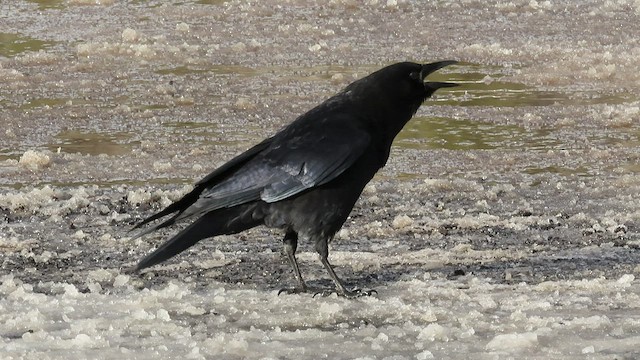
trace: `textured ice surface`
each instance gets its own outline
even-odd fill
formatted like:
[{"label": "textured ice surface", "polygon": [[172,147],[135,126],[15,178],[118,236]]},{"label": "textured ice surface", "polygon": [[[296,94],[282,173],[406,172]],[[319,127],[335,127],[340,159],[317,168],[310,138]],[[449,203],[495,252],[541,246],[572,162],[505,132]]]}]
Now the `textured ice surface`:
[{"label": "textured ice surface", "polygon": [[[640,238],[640,126],[638,1],[350,1],[32,1],[0,2],[0,231],[0,359],[120,359],[124,358],[251,359],[507,359],[511,358],[632,359],[640,357]],[[136,276],[125,270],[178,229],[170,229],[134,241],[126,231],[136,222],[179,198],[204,174],[275,131],[350,82],[386,64],[404,60],[427,61],[460,59],[461,63],[432,77],[462,83],[431,98],[399,137],[388,165],[370,184],[331,246],[331,259],[348,284],[377,289],[378,295],[354,300],[306,295],[277,296],[278,289],[293,284],[291,271],[281,252],[281,233],[263,228],[202,242],[184,254]],[[301,269],[314,286],[331,286],[309,243],[300,242]]]},{"label": "textured ice surface", "polygon": [[82,291],[67,282],[41,282],[35,285],[24,283],[11,275],[4,275],[0,284],[3,358],[39,355],[48,358],[111,358],[119,356],[209,358],[223,356],[229,358],[318,358],[354,358],[363,356],[417,358],[427,351],[437,357],[464,358],[470,354],[482,354],[487,357],[549,355],[559,351],[578,358],[584,351],[636,353],[639,320],[623,309],[633,312],[638,300],[638,289],[632,278],[545,282],[535,285],[524,284],[504,285],[473,276],[466,276],[453,280],[427,274],[378,287],[381,296],[351,300],[334,297],[318,298],[307,296],[278,296],[274,292],[210,281],[204,288],[192,282],[173,280],[161,286],[141,289],[137,282],[112,270],[104,272],[96,270],[87,273],[86,290]]}]

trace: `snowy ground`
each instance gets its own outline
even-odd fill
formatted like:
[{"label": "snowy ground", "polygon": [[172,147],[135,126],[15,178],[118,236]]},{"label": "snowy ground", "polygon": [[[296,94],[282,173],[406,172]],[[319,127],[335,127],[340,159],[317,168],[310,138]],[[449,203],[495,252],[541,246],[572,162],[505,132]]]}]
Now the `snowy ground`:
[{"label": "snowy ground", "polygon": [[[0,359],[150,359],[154,358],[345,359],[634,359],[640,357],[640,122],[639,2],[630,0],[480,2],[476,1],[177,1],[18,0],[0,2]],[[349,285],[377,289],[378,295],[353,300],[305,295],[277,295],[278,289],[293,284],[291,270],[281,254],[280,233],[262,228],[205,241],[179,257],[136,276],[125,270],[177,230],[171,229],[134,241],[126,234],[131,225],[184,194],[196,180],[354,80],[386,64],[404,60],[427,61],[460,59],[433,79],[461,82],[461,87],[442,92],[426,103],[396,142],[389,165],[370,183],[344,228],[332,243],[330,258]],[[310,245],[303,243],[299,249],[302,271],[313,285],[331,286]]]}]

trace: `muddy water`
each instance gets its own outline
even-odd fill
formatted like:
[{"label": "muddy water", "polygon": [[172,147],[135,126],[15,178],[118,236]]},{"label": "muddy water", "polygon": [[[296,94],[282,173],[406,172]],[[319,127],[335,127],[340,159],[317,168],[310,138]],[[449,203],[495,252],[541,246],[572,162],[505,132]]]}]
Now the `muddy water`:
[{"label": "muddy water", "polygon": [[12,57],[25,52],[44,50],[54,45],[54,42],[49,42],[23,36],[17,33],[0,33],[0,56],[7,57]]},{"label": "muddy water", "polygon": [[[490,108],[513,107],[575,106],[632,104],[636,100],[634,94],[623,92],[608,94],[584,91],[568,92],[539,90],[524,84],[499,80],[505,76],[497,67],[466,63],[456,66],[453,71],[434,75],[431,80],[438,81],[451,81],[460,84],[459,88],[439,93],[436,99],[428,101],[428,107],[445,106],[481,107]],[[395,146],[420,150],[435,149],[458,150],[482,150],[495,149],[541,151],[569,148],[573,145],[563,141],[559,133],[563,131],[563,125],[532,129],[513,124],[502,124],[465,118],[455,118],[418,116],[410,122],[399,136]],[[95,132],[92,128],[80,129],[65,129],[54,135],[49,143],[39,146],[14,149],[3,149],[0,160],[18,159],[26,149],[32,148],[59,153],[75,153],[91,155],[129,155],[141,142],[141,138],[133,133],[118,131]],[[281,77],[280,81],[328,81],[335,75],[353,77],[376,67],[371,65],[355,67],[334,66],[290,69],[281,67],[253,68],[231,65],[197,67],[181,66],[156,70],[157,74],[179,78],[210,76],[223,76],[250,82],[265,74]],[[211,145],[227,145],[240,142],[249,143],[269,134],[254,126],[245,126],[241,131],[249,134],[243,137],[236,128],[223,129],[214,122],[197,122],[178,119],[162,123],[160,130],[187,138],[192,146]],[[18,104],[5,103],[5,108],[33,111],[56,108],[60,109],[93,106],[105,108],[116,108],[121,102],[134,103],[135,99],[128,97],[119,97],[110,101],[93,101],[64,98],[33,98]],[[590,146],[600,143],[604,145],[634,147],[638,146],[638,131],[623,127],[587,135]],[[164,109],[175,105],[163,102],[138,107],[140,111]],[[6,47],[14,52],[29,50],[15,43],[15,38],[10,38]],[[144,81],[137,86],[152,87],[152,83]],[[220,100],[213,97],[207,101]],[[167,86],[172,87],[173,80]]]}]

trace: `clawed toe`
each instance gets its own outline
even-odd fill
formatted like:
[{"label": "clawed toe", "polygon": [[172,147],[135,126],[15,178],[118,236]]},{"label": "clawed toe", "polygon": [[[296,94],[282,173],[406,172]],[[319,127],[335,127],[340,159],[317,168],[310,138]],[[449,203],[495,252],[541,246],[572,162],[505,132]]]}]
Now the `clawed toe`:
[{"label": "clawed toe", "polygon": [[325,291],[324,289],[316,288],[314,288],[306,286],[302,287],[298,286],[299,287],[287,288],[283,288],[278,291],[278,295],[285,294],[289,294],[287,295],[293,294],[312,293],[316,294],[320,292]]},{"label": "clawed toe", "polygon": [[308,292],[308,289],[304,288],[295,287],[293,288],[283,288],[278,291],[278,296],[279,296],[284,293],[285,294],[297,294],[304,293]]},{"label": "clawed toe", "polygon": [[351,299],[367,296],[371,296],[379,293],[373,289],[358,289],[358,288],[351,290],[343,289],[342,291],[335,289],[309,288],[311,287],[294,287],[292,288],[283,288],[278,291],[278,296],[282,294],[292,294],[313,293],[313,297],[319,296],[326,297],[335,294],[339,296]]},{"label": "clawed toe", "polygon": [[356,297],[369,296],[377,295],[378,294],[377,290],[373,289],[354,289],[353,293],[354,292],[356,293]]}]

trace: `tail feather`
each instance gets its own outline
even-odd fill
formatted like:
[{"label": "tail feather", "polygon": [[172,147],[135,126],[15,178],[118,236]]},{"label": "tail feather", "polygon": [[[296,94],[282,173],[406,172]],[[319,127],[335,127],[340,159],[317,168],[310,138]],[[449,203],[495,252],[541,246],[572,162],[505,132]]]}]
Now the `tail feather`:
[{"label": "tail feather", "polygon": [[[133,227],[130,231],[132,231],[141,227],[146,224],[170,214],[178,212],[175,216],[160,225],[145,231],[141,234],[146,234],[157,229],[173,224],[177,216],[179,215],[197,200],[204,187],[199,186],[179,200],[171,204],[161,211],[145,219]],[[141,235],[136,235],[135,237],[143,236]]]},{"label": "tail feather", "polygon": [[[153,232],[159,229],[167,227],[172,225],[176,223],[176,218],[182,213],[178,213],[161,223],[140,231],[134,234],[131,238],[131,240],[136,239]],[[129,230],[129,232],[133,231],[137,228],[139,228],[139,226],[137,226]]]},{"label": "tail feather", "polygon": [[[195,244],[200,240],[218,235],[237,233],[261,224],[261,219],[257,219],[253,217],[253,211],[255,208],[255,204],[248,204],[248,205],[235,207],[211,212],[204,215],[191,224],[162,245],[153,252],[142,259],[135,268],[135,272],[162,262],[182,252]],[[174,217],[155,227],[146,230],[136,236],[141,236],[158,228],[171,225],[179,214],[176,214]]]}]

